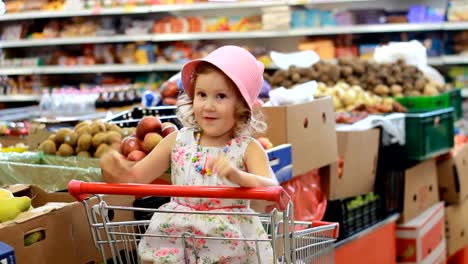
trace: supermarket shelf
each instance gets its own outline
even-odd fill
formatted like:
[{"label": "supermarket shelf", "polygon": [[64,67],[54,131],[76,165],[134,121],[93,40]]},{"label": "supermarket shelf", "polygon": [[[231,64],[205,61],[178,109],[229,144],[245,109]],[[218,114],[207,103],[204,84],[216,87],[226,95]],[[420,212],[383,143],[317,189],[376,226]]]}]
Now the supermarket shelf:
[{"label": "supermarket shelf", "polygon": [[65,45],[92,43],[112,43],[125,42],[148,41],[158,42],[171,41],[207,40],[222,39],[238,39],[269,38],[303,36],[326,35],[345,34],[368,33],[397,32],[428,31],[443,30],[445,27],[451,30],[468,29],[468,22],[463,23],[455,23],[453,26],[452,23],[433,23],[411,24],[402,23],[398,24],[365,25],[335,26],[313,28],[282,30],[272,30],[241,32],[224,32],[202,33],[174,33],[151,35],[152,34],[138,35],[98,36],[65,38],[39,39],[8,41],[1,41],[0,48],[11,48],[41,46]]},{"label": "supermarket shelf", "polygon": [[101,65],[79,66],[42,66],[32,67],[10,68],[0,68],[0,75],[21,75],[44,74],[74,74],[97,73],[107,73],[130,72],[141,72],[164,71],[177,71],[181,69],[183,65],[181,64],[170,63],[166,64],[160,63],[144,65],[133,64],[113,65]]},{"label": "supermarket shelf", "polygon": [[0,95],[0,103],[17,102],[32,102],[37,101],[37,103],[40,99],[40,96],[38,95],[30,95],[18,94],[16,95]]},{"label": "supermarket shelf", "polygon": [[[98,73],[138,72],[172,71],[180,71],[184,65],[180,63],[155,63],[153,64],[144,65],[132,64],[99,65],[81,66],[45,66],[29,67],[7,68],[0,68],[0,75],[11,75],[54,74],[75,74]],[[436,66],[447,65],[468,64],[468,55],[449,55],[445,56],[428,58],[429,65]],[[274,65],[265,66],[266,69],[273,70],[279,69]],[[335,62],[335,60],[330,60],[330,62]]]},{"label": "supermarket shelf", "polygon": [[234,2],[219,2],[188,4],[157,5],[147,6],[132,6],[108,8],[99,8],[76,10],[50,11],[36,11],[6,14],[0,17],[0,21],[24,20],[31,19],[54,18],[94,16],[117,15],[142,14],[165,12],[173,12],[184,11],[203,10],[224,9],[257,8],[284,5],[287,3],[283,0],[272,0],[270,1],[256,1]]},{"label": "supermarket shelf", "polygon": [[14,48],[23,47],[44,46],[67,45],[79,44],[98,43],[114,43],[129,42],[148,41],[152,41],[152,35],[148,34],[143,35],[128,35],[106,36],[96,36],[64,38],[37,39],[30,39],[10,41],[0,41],[0,48]]}]

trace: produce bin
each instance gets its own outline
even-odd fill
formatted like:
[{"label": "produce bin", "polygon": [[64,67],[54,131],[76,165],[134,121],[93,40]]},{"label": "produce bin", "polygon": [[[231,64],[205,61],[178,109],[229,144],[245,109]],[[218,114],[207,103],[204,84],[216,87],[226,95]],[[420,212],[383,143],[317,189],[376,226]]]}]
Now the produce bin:
[{"label": "produce bin", "polygon": [[379,196],[368,193],[369,194],[343,199],[333,200],[327,202],[327,206],[325,214],[323,218],[324,221],[331,221],[339,223],[339,236],[338,240],[341,240],[351,236],[377,223],[384,218],[383,212],[381,204],[381,200]]},{"label": "produce bin", "polygon": [[448,108],[424,113],[411,113],[405,115],[406,135],[406,148],[407,158],[413,160],[425,160],[450,151],[454,144],[454,131],[453,108]]},{"label": "produce bin", "polygon": [[66,157],[43,155],[42,153],[26,152],[24,153],[0,153],[0,186],[16,184],[34,184],[49,192],[53,192],[66,190],[68,182],[73,179],[77,179],[85,181],[102,181],[101,172],[98,159],[75,157]]},{"label": "produce bin", "polygon": [[463,116],[462,102],[463,100],[460,89],[452,89],[452,90],[433,96],[408,96],[395,98],[398,102],[404,106],[411,113],[420,113],[442,109],[451,107],[454,108],[454,120],[460,120]]}]

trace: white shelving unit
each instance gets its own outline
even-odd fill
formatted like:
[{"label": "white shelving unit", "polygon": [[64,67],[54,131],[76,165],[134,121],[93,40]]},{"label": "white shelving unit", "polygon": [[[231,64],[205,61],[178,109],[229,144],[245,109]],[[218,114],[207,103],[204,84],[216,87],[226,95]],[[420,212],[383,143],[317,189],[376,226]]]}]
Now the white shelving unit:
[{"label": "white shelving unit", "polygon": [[[0,68],[0,75],[31,75],[35,74],[39,75],[44,74],[64,74],[109,73],[132,72],[151,72],[174,71],[182,70],[183,64],[169,63],[156,63],[147,65],[129,64],[101,65],[79,66],[63,66],[59,65],[55,66],[21,67],[15,68]],[[436,66],[445,65],[468,64],[468,55],[449,55],[451,56],[432,57],[428,59],[429,65]],[[268,69],[278,69],[275,65],[266,67]]]},{"label": "white shelving unit", "polygon": [[0,95],[0,103],[11,102],[17,102],[38,101],[40,100],[40,96],[38,95],[30,95],[19,94],[15,95]]},{"label": "white shelving unit", "polygon": [[157,42],[180,41],[205,40],[245,39],[262,38],[280,38],[289,37],[312,36],[347,34],[386,33],[387,32],[415,32],[445,30],[468,30],[468,22],[460,23],[447,23],[402,24],[361,25],[312,28],[283,30],[247,31],[249,32],[224,32],[202,33],[180,33],[133,35],[99,36],[64,38],[38,39],[31,39],[0,42],[0,48],[12,48],[42,46],[69,45],[95,43],[114,43],[129,42],[148,41]]},{"label": "white shelving unit", "polygon": [[223,1],[217,2],[213,1],[208,3],[182,4],[143,6],[133,6],[106,8],[98,8],[75,10],[51,11],[35,11],[7,14],[0,16],[0,21],[10,21],[36,19],[55,18],[77,17],[96,16],[121,15],[144,14],[167,12],[179,12],[205,10],[230,9],[242,9],[257,8],[290,5],[288,6],[307,5],[334,4],[341,3],[366,2],[372,2],[377,0],[308,0],[304,1],[300,0],[252,0],[250,1],[234,2]]}]

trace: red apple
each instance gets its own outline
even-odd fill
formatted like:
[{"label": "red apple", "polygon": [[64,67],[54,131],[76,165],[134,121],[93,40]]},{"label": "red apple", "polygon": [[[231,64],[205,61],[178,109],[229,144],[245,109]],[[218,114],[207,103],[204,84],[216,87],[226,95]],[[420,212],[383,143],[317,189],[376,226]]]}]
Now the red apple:
[{"label": "red apple", "polygon": [[130,152],[127,157],[128,160],[131,161],[139,161],[143,159],[146,155],[143,151],[137,150],[133,150],[135,151]]},{"label": "red apple", "polygon": [[141,140],[140,140],[134,136],[129,136],[122,141],[121,147],[121,151],[122,155],[126,156],[132,152],[133,151],[142,149],[141,148]]},{"label": "red apple", "polygon": [[163,138],[160,134],[153,132],[151,132],[146,134],[143,141],[141,145],[142,149],[145,153],[148,153],[152,151],[160,142]]},{"label": "red apple", "polygon": [[165,137],[173,132],[178,130],[177,126],[174,124],[170,122],[165,122],[161,124],[161,133],[162,137]]},{"label": "red apple", "polygon": [[147,116],[145,117],[144,117],[138,122],[136,130],[136,136],[141,140],[143,140],[145,135],[148,133],[152,132],[161,133],[161,124],[160,120],[156,117],[152,116]]},{"label": "red apple", "polygon": [[260,137],[258,139],[257,137],[257,141],[262,145],[262,147],[266,150],[273,148],[273,144],[272,143],[268,138],[264,137]]}]

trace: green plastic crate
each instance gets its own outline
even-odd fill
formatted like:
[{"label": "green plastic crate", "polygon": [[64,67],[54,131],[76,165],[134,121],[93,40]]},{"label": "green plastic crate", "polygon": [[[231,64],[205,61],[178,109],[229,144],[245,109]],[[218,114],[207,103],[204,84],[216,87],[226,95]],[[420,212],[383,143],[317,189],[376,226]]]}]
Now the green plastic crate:
[{"label": "green plastic crate", "polygon": [[449,98],[449,106],[453,108],[454,110],[454,115],[455,121],[459,120],[463,118],[463,99],[461,91],[461,89],[453,89],[444,93],[447,94]]},{"label": "green plastic crate", "polygon": [[407,158],[413,160],[425,160],[450,151],[454,144],[454,131],[453,108],[450,107],[445,109],[437,110],[424,113],[411,113],[405,114],[406,147]]},{"label": "green plastic crate", "polygon": [[449,107],[449,96],[444,93],[434,96],[411,96],[401,97],[395,98],[398,102],[404,106],[410,113],[417,113],[426,112]]},{"label": "green plastic crate", "polygon": [[420,113],[425,112],[452,107],[454,108],[454,120],[458,120],[463,117],[462,100],[461,89],[454,89],[434,96],[413,96],[399,97],[394,99],[407,108],[409,113]]}]

